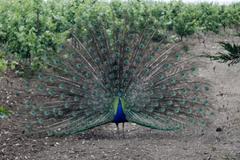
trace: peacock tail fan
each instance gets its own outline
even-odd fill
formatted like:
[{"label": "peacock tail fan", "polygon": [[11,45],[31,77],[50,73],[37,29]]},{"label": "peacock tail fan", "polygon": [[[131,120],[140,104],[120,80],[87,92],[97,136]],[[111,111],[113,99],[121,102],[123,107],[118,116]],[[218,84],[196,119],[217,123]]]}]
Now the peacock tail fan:
[{"label": "peacock tail fan", "polygon": [[107,17],[108,21],[104,15],[99,15],[92,21],[84,21],[76,29],[72,31],[71,37],[62,47],[58,57],[51,58],[45,57],[44,60],[48,67],[35,75],[30,81],[26,81],[26,89],[29,94],[24,101],[24,106],[28,112],[26,127],[26,133],[47,133],[49,136],[54,135],[68,135],[77,134],[86,130],[105,124],[114,122],[118,105],[120,102],[127,122],[132,122],[147,127],[155,129],[168,131],[181,129],[192,124],[206,125],[208,122],[208,113],[211,108],[211,104],[208,99],[209,83],[202,78],[197,76],[198,67],[202,67],[199,59],[185,50],[183,42],[176,43],[171,43],[166,39],[156,43],[152,39],[157,32],[158,26],[152,18],[145,15],[144,21],[140,22],[140,27],[136,31],[136,27],[128,17],[130,15],[124,15],[120,16],[119,13],[112,12],[111,17]]}]

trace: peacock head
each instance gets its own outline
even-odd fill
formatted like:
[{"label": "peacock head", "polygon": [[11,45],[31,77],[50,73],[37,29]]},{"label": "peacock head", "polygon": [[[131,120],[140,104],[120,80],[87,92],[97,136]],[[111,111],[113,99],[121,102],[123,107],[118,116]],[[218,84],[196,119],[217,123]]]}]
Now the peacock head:
[{"label": "peacock head", "polygon": [[117,95],[118,97],[122,97],[124,95],[123,92],[119,91],[118,90]]}]

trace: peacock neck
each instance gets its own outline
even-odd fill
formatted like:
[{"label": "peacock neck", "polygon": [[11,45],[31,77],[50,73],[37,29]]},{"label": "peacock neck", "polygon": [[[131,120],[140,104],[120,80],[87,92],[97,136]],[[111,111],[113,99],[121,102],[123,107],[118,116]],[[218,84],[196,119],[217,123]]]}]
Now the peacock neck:
[{"label": "peacock neck", "polygon": [[117,108],[115,110],[114,123],[118,124],[119,123],[123,123],[127,121],[126,118],[124,111],[124,109],[121,98],[119,97],[118,96],[118,101]]}]

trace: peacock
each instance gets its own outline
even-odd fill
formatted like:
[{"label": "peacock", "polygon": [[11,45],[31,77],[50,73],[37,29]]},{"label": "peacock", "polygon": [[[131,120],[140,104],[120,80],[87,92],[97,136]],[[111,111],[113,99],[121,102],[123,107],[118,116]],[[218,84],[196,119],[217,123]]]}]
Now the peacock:
[{"label": "peacock", "polygon": [[[112,15],[113,19],[123,20],[115,23],[113,21],[109,22],[104,19],[104,15],[100,15],[93,21],[86,21],[71,31],[71,37],[60,47],[58,55],[53,58],[47,55],[43,56],[44,63],[48,66],[39,71],[29,80],[24,80],[24,87],[27,94],[23,101],[23,105],[26,110],[26,118],[25,129],[26,133],[43,133],[49,136],[60,136],[77,134],[108,123],[115,123],[117,127],[122,123],[124,129],[124,123],[134,123],[141,126],[164,131],[173,131],[185,128],[190,125],[207,125],[208,121],[206,114],[211,107],[208,96],[210,86],[208,82],[197,75],[198,69],[201,65],[200,60],[187,51],[184,42],[170,42],[166,35],[155,42],[153,38],[158,32],[152,18],[140,24],[141,28],[137,30],[134,24],[128,20],[127,16],[118,16],[117,13]],[[18,94],[24,93],[20,91]]]}]

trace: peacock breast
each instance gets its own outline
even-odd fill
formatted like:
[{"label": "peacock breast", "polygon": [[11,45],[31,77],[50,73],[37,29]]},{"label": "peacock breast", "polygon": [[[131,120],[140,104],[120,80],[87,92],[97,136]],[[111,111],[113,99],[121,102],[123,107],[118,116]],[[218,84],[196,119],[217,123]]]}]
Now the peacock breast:
[{"label": "peacock breast", "polygon": [[115,99],[114,111],[115,109],[114,123],[119,124],[117,123],[122,123],[127,122],[126,117],[124,110],[125,110],[124,100],[122,98],[118,97],[117,102]]}]

